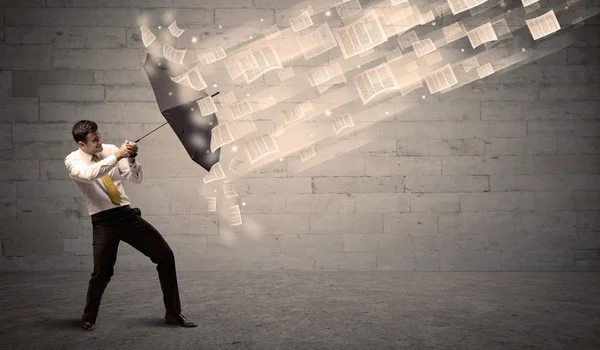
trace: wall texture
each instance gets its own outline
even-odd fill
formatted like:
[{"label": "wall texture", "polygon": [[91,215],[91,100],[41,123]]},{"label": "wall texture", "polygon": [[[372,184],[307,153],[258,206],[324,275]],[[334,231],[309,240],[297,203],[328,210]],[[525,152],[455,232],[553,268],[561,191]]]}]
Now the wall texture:
[{"label": "wall texture", "polygon": [[[247,205],[241,208],[246,225],[230,229],[226,217],[208,212],[201,198],[203,170],[192,163],[171,130],[163,129],[140,143],[140,160],[146,176],[142,185],[124,184],[132,200],[172,246],[180,269],[199,270],[295,269],[308,270],[440,270],[485,271],[532,270],[596,270],[600,268],[600,37],[597,16],[576,30],[570,46],[508,72],[482,79],[444,95],[396,97],[355,118],[356,132],[324,142],[329,145],[354,140],[369,140],[369,144],[299,172],[299,156],[290,156],[255,171],[236,181],[236,190]],[[0,270],[92,270],[92,225],[83,199],[66,173],[62,159],[77,147],[69,134],[73,123],[84,118],[98,122],[105,143],[117,144],[140,136],[163,123],[142,65],[146,55],[138,30],[142,18],[153,30],[177,20],[178,26],[198,36],[198,45],[234,47],[273,23],[288,27],[286,10],[300,1],[267,0],[1,0],[0,17],[0,239],[2,246]],[[215,71],[208,83],[218,82],[220,92],[233,88],[240,93],[251,93],[279,85],[276,73],[271,72],[249,86],[229,81],[225,71]],[[116,269],[154,268],[150,260],[122,242]],[[369,115],[392,111],[390,117],[358,132],[358,126],[369,121]],[[300,60],[294,63],[298,73],[316,66]],[[574,6],[598,6],[598,1],[587,0]],[[256,121],[262,128],[274,127],[268,119]],[[325,60],[340,56],[337,49],[326,54]],[[337,18],[331,18],[332,27],[344,24]]]}]

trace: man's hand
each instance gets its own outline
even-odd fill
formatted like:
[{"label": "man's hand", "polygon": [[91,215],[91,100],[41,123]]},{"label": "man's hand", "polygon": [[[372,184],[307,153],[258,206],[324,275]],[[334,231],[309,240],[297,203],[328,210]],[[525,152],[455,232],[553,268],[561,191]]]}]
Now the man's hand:
[{"label": "man's hand", "polygon": [[130,158],[128,159],[130,163],[132,163],[136,160],[133,158],[137,155],[138,147],[136,143],[134,142],[130,142],[126,140],[126,146],[129,152]]},{"label": "man's hand", "polygon": [[115,154],[115,155],[117,158],[117,160],[120,160],[124,158],[128,158],[130,155],[130,153],[128,147],[128,141],[125,141],[117,151]]}]

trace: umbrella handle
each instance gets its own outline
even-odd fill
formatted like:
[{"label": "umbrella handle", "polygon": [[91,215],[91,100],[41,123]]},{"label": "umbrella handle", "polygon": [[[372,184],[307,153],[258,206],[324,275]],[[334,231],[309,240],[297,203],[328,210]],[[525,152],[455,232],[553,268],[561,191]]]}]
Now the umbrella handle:
[{"label": "umbrella handle", "polygon": [[[133,142],[137,143],[142,139],[144,138],[155,131],[167,124],[169,123],[167,122],[165,122],[165,123],[153,130],[147,134],[143,136],[139,139]],[[136,153],[129,155],[129,158],[135,158],[137,155],[137,153]],[[210,96],[213,97],[219,94],[221,92],[217,92]]]}]

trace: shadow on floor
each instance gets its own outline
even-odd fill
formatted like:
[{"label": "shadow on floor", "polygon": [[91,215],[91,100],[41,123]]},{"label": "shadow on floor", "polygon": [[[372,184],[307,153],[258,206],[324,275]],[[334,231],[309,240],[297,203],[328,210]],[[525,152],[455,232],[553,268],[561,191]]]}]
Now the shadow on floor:
[{"label": "shadow on floor", "polygon": [[[156,317],[122,317],[112,320],[103,320],[98,322],[97,326],[112,324],[112,326],[120,327],[124,329],[128,329],[140,327],[157,327],[170,328],[178,327],[180,326],[166,324],[163,318]],[[41,321],[36,322],[34,326],[42,328],[46,330],[66,330],[70,329],[78,331],[83,331],[80,327],[81,320],[78,318],[65,318],[61,319],[53,318],[48,318]]]},{"label": "shadow on floor", "polygon": [[169,325],[165,323],[164,319],[159,317],[145,317],[138,317],[120,318],[119,322],[123,322],[128,324],[132,326],[138,326],[169,327],[178,327],[174,325]]},{"label": "shadow on floor", "polygon": [[79,318],[59,318],[61,319],[54,318],[50,318],[39,322],[35,325],[45,328],[50,329],[62,330],[73,329],[78,330],[80,329],[81,319]]}]

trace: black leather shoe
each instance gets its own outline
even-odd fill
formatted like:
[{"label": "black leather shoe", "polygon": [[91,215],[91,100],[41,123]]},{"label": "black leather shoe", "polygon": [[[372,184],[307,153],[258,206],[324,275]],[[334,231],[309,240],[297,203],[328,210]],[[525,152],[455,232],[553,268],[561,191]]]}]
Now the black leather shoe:
[{"label": "black leather shoe", "polygon": [[87,321],[82,321],[81,324],[81,328],[82,328],[88,331],[92,331],[94,328],[94,324],[91,323]]},{"label": "black leather shoe", "polygon": [[169,324],[178,325],[182,327],[192,328],[193,327],[197,327],[197,324],[194,323],[187,320],[182,314],[177,314],[179,315],[165,315],[165,320],[166,324]]}]

